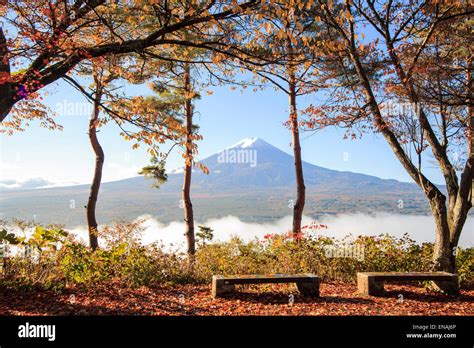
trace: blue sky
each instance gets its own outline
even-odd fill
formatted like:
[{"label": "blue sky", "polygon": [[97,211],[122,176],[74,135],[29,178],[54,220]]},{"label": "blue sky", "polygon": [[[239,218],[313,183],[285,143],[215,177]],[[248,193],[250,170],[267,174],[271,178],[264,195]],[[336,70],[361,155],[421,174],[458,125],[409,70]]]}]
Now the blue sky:
[{"label": "blue sky", "polygon": [[[60,81],[44,88],[43,95],[46,104],[57,113],[56,121],[64,127],[63,131],[50,131],[39,127],[37,122],[32,122],[25,132],[18,132],[11,136],[1,136],[0,145],[0,180],[10,179],[21,180],[34,177],[41,177],[54,182],[66,182],[89,183],[92,177],[94,162],[94,155],[89,143],[87,133],[90,104],[79,92],[64,81]],[[196,121],[204,138],[199,144],[199,158],[203,159],[245,138],[258,137],[287,152],[292,153],[290,131],[282,125],[287,120],[288,100],[287,95],[269,88],[263,91],[253,92],[249,88],[243,93],[239,90],[232,91],[228,86],[214,88],[214,94],[208,96],[204,93],[202,99],[196,101]],[[362,139],[352,140],[343,140],[344,130],[329,128],[317,133],[301,133],[302,154],[303,160],[320,166],[343,171],[350,171],[403,181],[412,181],[381,136],[367,133]],[[131,144],[120,136],[118,127],[110,124],[101,129],[98,136],[106,155],[103,177],[103,181],[110,181],[137,175],[138,170],[149,163],[149,158],[144,148],[132,151]],[[424,168],[428,177],[438,183],[443,182],[442,175],[434,166],[425,161]],[[169,156],[167,166],[169,170],[182,166],[182,156],[176,151]],[[298,98],[298,105],[303,107],[313,101],[316,97],[308,95]],[[364,28],[365,42],[373,39],[378,35],[370,28]],[[135,94],[150,94],[146,87],[126,87]],[[66,105],[74,105],[78,110],[70,114],[65,114],[59,109]]]},{"label": "blue sky", "polygon": [[[22,180],[32,177],[41,177],[54,182],[69,182],[88,183],[92,177],[94,161],[94,156],[88,140],[87,131],[90,105],[79,92],[65,82],[58,82],[46,88],[45,104],[58,113],[56,121],[64,127],[63,131],[51,131],[41,128],[34,121],[25,131],[9,136],[2,136],[1,145],[1,179],[11,179]],[[243,93],[239,90],[233,91],[228,87],[214,87],[214,93],[196,102],[196,121],[200,126],[200,132],[205,138],[199,144],[199,158],[203,159],[245,138],[258,137],[291,154],[291,134],[282,124],[287,118],[288,107],[286,94],[271,89],[255,92],[247,90]],[[391,151],[383,138],[377,135],[369,134],[358,140],[343,140],[343,130],[332,128],[315,133],[301,133],[303,160],[320,166],[343,171],[351,171],[404,181],[411,180]],[[106,154],[103,180],[108,181],[134,176],[140,168],[148,163],[148,157],[144,149],[132,150],[131,143],[122,138],[116,125],[110,124],[102,128],[98,136]],[[180,153],[176,151],[168,158],[168,169],[173,169],[182,165],[182,158]],[[442,182],[441,175],[433,168],[428,170],[429,176],[437,182]],[[314,100],[314,96],[301,96],[298,101],[299,105],[303,106]],[[75,111],[70,114],[63,114],[60,109],[66,105],[74,105]],[[138,93],[149,93],[145,87],[134,87]],[[348,154],[344,161],[344,153]]]}]

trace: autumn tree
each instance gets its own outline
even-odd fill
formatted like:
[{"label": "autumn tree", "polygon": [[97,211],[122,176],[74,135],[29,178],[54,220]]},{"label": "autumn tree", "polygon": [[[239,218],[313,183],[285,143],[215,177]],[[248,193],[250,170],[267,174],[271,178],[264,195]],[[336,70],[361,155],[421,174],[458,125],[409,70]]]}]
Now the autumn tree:
[{"label": "autumn tree", "polygon": [[195,96],[192,88],[191,75],[191,71],[189,63],[184,64],[184,109],[186,134],[185,147],[185,163],[182,194],[182,198],[184,203],[184,217],[186,229],[185,234],[187,242],[187,254],[192,257],[195,253],[194,216],[190,193],[192,170],[194,148],[195,148],[193,136],[193,111],[192,98]]},{"label": "autumn tree", "polygon": [[113,60],[105,63],[108,67],[104,67],[97,64],[91,63],[89,72],[92,76],[93,82],[91,89],[93,90],[92,99],[92,108],[91,115],[89,122],[88,134],[90,143],[95,155],[95,162],[93,178],[86,207],[86,213],[88,226],[90,246],[95,251],[98,247],[98,225],[96,217],[96,207],[102,178],[102,174],[105,157],[103,149],[98,139],[97,133],[99,125],[105,121],[99,119],[101,105],[103,97],[111,83],[119,77],[110,68],[115,62],[114,58]]},{"label": "autumn tree", "polygon": [[[165,50],[171,47],[199,47],[218,52],[241,55],[242,51],[235,50],[229,44],[218,39],[218,33],[221,28],[229,27],[246,15],[260,3],[255,0],[250,0],[245,2],[188,0],[184,2],[176,1],[132,1],[78,0],[54,1],[32,0],[25,2],[7,2],[1,5],[0,12],[3,25],[0,29],[0,121],[4,121],[10,114],[11,110],[23,100],[36,100],[38,91],[63,77],[82,61],[108,55],[125,54],[146,50],[151,47],[160,47]],[[176,34],[183,29],[194,32],[199,40],[191,41]],[[110,33],[91,40],[90,31],[99,28]],[[28,118],[28,114],[24,112],[15,122],[20,122],[22,118]]]},{"label": "autumn tree", "polygon": [[[87,205],[87,218],[89,226],[91,245],[93,249],[97,248],[97,235],[96,206],[101,180],[101,174],[105,156],[97,137],[97,128],[111,122],[121,130],[120,134],[127,140],[133,142],[132,148],[136,149],[143,145],[151,156],[151,164],[142,169],[141,174],[154,180],[153,186],[158,187],[166,181],[165,160],[169,152],[162,149],[165,142],[170,142],[173,147],[180,144],[185,129],[181,120],[179,110],[182,105],[181,98],[167,98],[161,87],[151,85],[152,89],[160,89],[162,95],[156,96],[141,96],[128,95],[124,89],[124,84],[131,83],[142,84],[156,75],[143,71],[139,75],[136,69],[142,69],[121,56],[111,56],[107,59],[98,58],[91,61],[83,62],[73,69],[74,75],[67,74],[64,79],[81,92],[93,105],[92,116],[89,122],[89,138],[96,157],[96,163],[93,181]],[[166,75],[170,73],[170,63],[164,64],[153,64],[152,68],[155,73]],[[90,77],[93,81],[89,89],[83,86],[84,77]],[[103,117],[99,118],[99,111],[103,111]],[[82,77],[81,81],[76,77]]]},{"label": "autumn tree", "polygon": [[[331,108],[311,107],[312,125],[336,125],[347,127],[351,136],[356,136],[357,132],[372,130],[382,135],[399,161],[415,183],[420,187],[428,200],[436,227],[436,238],[433,256],[433,270],[455,272],[455,253],[463,227],[472,204],[470,196],[473,174],[473,155],[459,156],[461,148],[466,154],[472,139],[472,133],[469,129],[469,119],[472,114],[472,82],[470,77],[472,66],[464,64],[464,69],[448,69],[441,67],[439,53],[449,66],[455,58],[468,57],[463,41],[452,32],[454,28],[461,30],[462,22],[472,14],[473,8],[465,3],[457,2],[444,3],[420,1],[392,1],[382,4],[376,1],[348,1],[328,2],[318,1],[321,16],[327,24],[328,29],[337,34],[326,47],[328,57],[340,64],[328,65],[328,69],[338,66],[338,72],[333,76],[342,76],[341,80],[333,79],[333,95],[337,95],[340,104]],[[427,156],[427,150],[432,155],[445,180],[446,188],[436,185],[429,177],[422,163]],[[447,98],[446,89],[457,98]],[[445,101],[436,100],[441,95],[446,95]],[[458,153],[455,160],[452,153]],[[408,149],[412,146],[414,154]]]},{"label": "autumn tree", "polygon": [[183,149],[184,168],[183,175],[182,201],[184,210],[185,232],[187,248],[187,253],[191,258],[195,253],[194,216],[190,192],[193,166],[196,166],[206,171],[208,170],[193,159],[197,153],[196,141],[203,137],[196,132],[198,128],[193,122],[193,116],[194,112],[193,99],[199,97],[193,86],[191,64],[187,62],[183,63],[175,62],[169,62],[171,68],[166,75],[158,76],[156,80],[150,83],[156,94],[155,98],[161,102],[165,107],[159,111],[179,122],[181,126],[180,131],[176,133],[175,141],[170,149],[162,159],[158,161],[156,157],[152,158],[153,164],[146,167],[139,173],[155,180],[155,187],[158,187],[166,181],[166,175],[164,166],[166,158],[174,147],[177,146]]},{"label": "autumn tree", "polygon": [[100,106],[104,85],[110,82],[108,78],[103,76],[103,71],[98,71],[94,69],[93,73],[94,85],[95,83],[94,99],[91,116],[89,122],[89,138],[91,145],[96,157],[95,164],[94,173],[88,201],[86,206],[90,245],[93,250],[98,248],[97,226],[98,227],[96,217],[96,205],[100,187],[102,175],[102,171],[104,162],[104,153],[97,136],[97,128],[99,121]]},{"label": "autumn tree", "polygon": [[244,66],[259,78],[265,84],[270,85],[288,96],[289,116],[286,125],[291,129],[296,185],[296,200],[293,206],[293,221],[292,232],[296,235],[301,234],[301,224],[305,203],[306,190],[304,181],[303,164],[301,154],[299,110],[297,106],[297,98],[302,95],[316,92],[318,88],[317,79],[318,71],[316,67],[317,59],[317,51],[313,47],[317,45],[318,35],[318,22],[312,14],[312,4],[294,1],[284,1],[257,14],[258,20],[263,26],[264,35],[256,35],[250,45],[259,47],[262,60],[260,64],[244,62]]}]

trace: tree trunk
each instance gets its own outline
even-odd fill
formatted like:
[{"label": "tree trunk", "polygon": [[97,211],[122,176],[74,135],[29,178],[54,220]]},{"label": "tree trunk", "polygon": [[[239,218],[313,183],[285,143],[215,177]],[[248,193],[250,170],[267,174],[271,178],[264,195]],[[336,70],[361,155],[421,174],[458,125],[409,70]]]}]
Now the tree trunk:
[{"label": "tree trunk", "polygon": [[[0,122],[1,122],[7,117],[11,110],[14,104],[15,103],[8,103],[7,101],[1,100],[0,103]],[[1,91],[0,93],[2,93]]]},{"label": "tree trunk", "polygon": [[87,206],[87,219],[88,223],[90,246],[95,251],[98,247],[97,226],[98,226],[96,219],[96,204],[100,187],[104,160],[104,153],[97,137],[97,122],[99,114],[99,108],[101,97],[101,86],[96,86],[96,94],[91,117],[89,124],[89,138],[94,152],[96,156],[95,169]]},{"label": "tree trunk", "polygon": [[0,28],[0,122],[4,120],[8,115],[12,108],[14,104],[12,93],[11,83],[10,66],[9,62],[7,58],[8,52],[7,43],[2,28]]},{"label": "tree trunk", "polygon": [[[430,145],[431,150],[445,179],[448,196],[448,207],[446,213],[446,200],[442,199],[442,207],[440,202],[429,197],[431,209],[436,222],[436,241],[433,256],[433,268],[440,271],[455,272],[456,268],[455,259],[456,255],[455,253],[461,232],[467,217],[468,212],[472,205],[469,198],[470,185],[472,191],[473,169],[473,164],[472,157],[468,157],[460,181],[458,179],[456,171],[448,157],[446,147],[441,145],[434,131],[430,125],[427,117],[422,106],[417,113],[420,124],[423,129],[423,133]],[[386,37],[388,50],[398,76],[403,83],[410,101],[416,105],[419,105],[419,98],[416,90],[412,82],[407,76],[398,57],[391,41],[389,37]],[[468,95],[472,96],[472,82],[471,69],[468,68],[466,75],[468,90]],[[467,144],[469,149],[472,136],[468,124],[467,127]],[[468,113],[472,116],[472,98],[467,98]]]},{"label": "tree trunk", "polygon": [[[468,153],[468,157],[471,162],[471,172],[474,165],[474,102],[474,80],[472,74],[473,69],[474,71],[474,63],[472,57],[468,58],[466,78],[467,76],[468,102],[468,106],[469,124],[467,128]],[[474,205],[474,175],[472,175],[471,182],[471,190],[470,194],[471,206]]]},{"label": "tree trunk", "polygon": [[450,230],[448,220],[448,212],[447,214],[445,199],[436,197],[431,199],[430,202],[431,211],[435,221],[435,228],[436,236],[433,253],[433,264],[432,266],[433,270],[451,272],[455,272],[455,254],[453,249],[455,246],[451,245],[450,237]]},{"label": "tree trunk", "polygon": [[290,115],[290,120],[292,133],[292,137],[294,156],[295,174],[296,180],[297,194],[296,201],[293,208],[293,229],[292,231],[294,235],[301,233],[301,224],[305,201],[305,188],[304,179],[301,156],[301,149],[299,135],[299,131],[298,118],[296,106],[296,90],[294,74],[290,73],[289,93]]},{"label": "tree trunk", "polygon": [[[456,204],[449,204],[449,210],[446,206],[446,198],[438,188],[415,167],[403,149],[397,137],[386,124],[383,118],[374,94],[368,77],[361,63],[353,42],[348,40],[347,43],[351,48],[350,55],[355,67],[357,73],[364,87],[366,96],[374,118],[374,125],[382,134],[387,141],[396,156],[407,172],[423,191],[429,202],[435,223],[436,238],[432,260],[432,269],[439,271],[456,272],[455,257],[455,252],[459,239],[460,234],[466,220],[468,212],[471,206],[468,196],[468,188],[467,181],[471,185],[472,175],[472,159],[467,162],[461,177],[461,182],[455,196]],[[448,187],[452,192],[455,185],[450,185],[451,181],[450,175],[445,175],[446,182]],[[440,168],[449,174],[446,168],[443,161],[438,161]],[[447,289],[441,289],[448,292],[452,292],[448,283]],[[450,201],[454,195],[450,193]]]},{"label": "tree trunk", "polygon": [[[433,258],[433,267],[437,270],[451,272],[456,272],[456,251],[461,233],[467,219],[469,211],[472,206],[472,193],[474,178],[472,171],[474,161],[473,156],[473,124],[472,89],[473,85],[472,72],[472,59],[468,58],[466,66],[467,105],[468,117],[466,126],[467,154],[467,162],[461,177],[455,197],[450,200],[446,217],[444,217],[446,208],[444,201],[439,204],[431,205],[436,224],[436,240]],[[442,205],[441,210],[436,207]]]},{"label": "tree trunk", "polygon": [[191,81],[189,64],[186,64],[184,77],[185,79],[185,110],[186,132],[186,156],[182,194],[182,198],[184,203],[184,210],[185,232],[187,244],[187,254],[191,259],[195,253],[195,241],[194,226],[193,209],[190,194],[191,179],[193,162],[193,141],[192,137],[193,131],[193,113],[192,100],[190,95],[191,93]]}]

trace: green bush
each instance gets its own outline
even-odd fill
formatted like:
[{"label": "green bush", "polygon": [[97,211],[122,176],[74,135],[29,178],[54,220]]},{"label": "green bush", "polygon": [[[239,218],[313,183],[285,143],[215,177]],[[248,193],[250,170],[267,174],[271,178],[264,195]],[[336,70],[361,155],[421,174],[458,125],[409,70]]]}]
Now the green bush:
[{"label": "green bush", "polygon": [[[30,238],[15,239],[16,247],[31,251],[24,258],[24,253],[4,259],[0,281],[4,284],[26,287],[37,286],[59,290],[69,286],[90,286],[117,280],[128,287],[151,286],[161,284],[192,283],[208,284],[213,274],[303,273],[316,273],[324,281],[334,281],[354,282],[358,271],[429,271],[433,247],[431,243],[417,244],[406,235],[399,239],[389,235],[349,237],[342,239],[320,236],[308,236],[296,239],[286,235],[267,235],[263,241],[255,239],[247,242],[235,237],[226,242],[209,242],[201,244],[192,263],[183,253],[166,251],[165,247],[157,243],[145,246],[141,242],[140,237],[142,230],[140,222],[129,223],[119,223],[100,231],[100,239],[104,242],[100,249],[95,251],[76,241],[65,231],[57,226],[42,227],[36,226]],[[462,286],[473,282],[474,268],[474,248],[457,249],[457,268]]]},{"label": "green bush", "polygon": [[[297,241],[284,235],[270,236],[265,242],[254,240],[247,243],[238,238],[234,238],[227,242],[210,244],[202,247],[197,251],[195,271],[197,278],[208,281],[213,274],[264,273],[315,273],[324,281],[332,280],[343,281],[355,281],[357,272],[372,271],[430,271],[433,243],[416,244],[408,235],[398,238],[389,235],[349,237],[339,240],[330,237],[318,236],[304,238]],[[457,269],[462,286],[474,282],[474,248],[463,249],[458,247],[457,258]]]}]

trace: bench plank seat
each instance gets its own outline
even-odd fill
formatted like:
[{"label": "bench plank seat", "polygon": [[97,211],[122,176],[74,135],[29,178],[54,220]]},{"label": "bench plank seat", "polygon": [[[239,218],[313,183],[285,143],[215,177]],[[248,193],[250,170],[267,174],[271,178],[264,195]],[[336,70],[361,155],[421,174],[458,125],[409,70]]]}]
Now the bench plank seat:
[{"label": "bench plank seat", "polygon": [[257,275],[253,274],[251,275],[214,275],[212,282],[212,294],[214,298],[227,294],[233,293],[235,290],[235,285],[240,284],[253,284],[276,283],[296,283],[298,289],[303,295],[317,297],[319,296],[319,277],[313,274],[269,274]]},{"label": "bench plank seat", "polygon": [[458,279],[458,275],[446,272],[359,272],[357,274],[358,290],[360,294],[375,296],[380,296],[384,294],[384,282],[391,281],[398,281],[402,282],[413,281],[432,281],[437,289],[449,294],[455,295],[459,292]]}]

